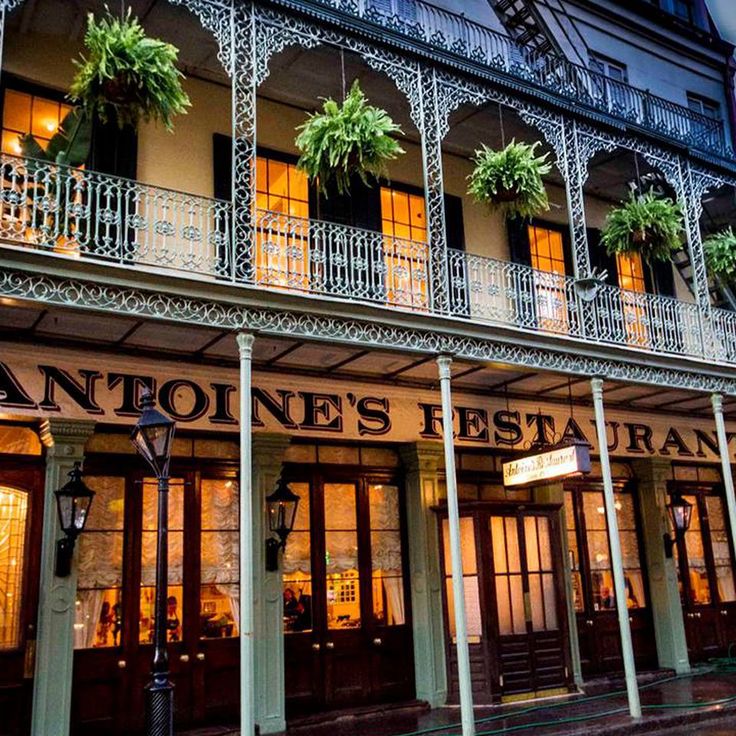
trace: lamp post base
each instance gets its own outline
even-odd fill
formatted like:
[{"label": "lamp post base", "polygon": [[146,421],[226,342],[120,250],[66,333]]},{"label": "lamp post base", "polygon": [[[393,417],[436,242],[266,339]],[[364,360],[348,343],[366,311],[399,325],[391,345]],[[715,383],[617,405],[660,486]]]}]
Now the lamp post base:
[{"label": "lamp post base", "polygon": [[146,686],[146,736],[173,736],[173,694],[174,686],[166,679],[159,681],[155,679]]}]

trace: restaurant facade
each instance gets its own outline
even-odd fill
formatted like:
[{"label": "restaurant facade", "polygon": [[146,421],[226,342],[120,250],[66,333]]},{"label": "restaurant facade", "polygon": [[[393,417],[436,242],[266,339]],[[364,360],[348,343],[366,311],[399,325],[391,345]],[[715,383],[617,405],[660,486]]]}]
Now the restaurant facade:
[{"label": "restaurant facade", "polygon": [[[307,720],[395,705],[471,706],[576,692],[598,678],[659,670],[685,673],[736,642],[733,459],[736,452],[736,327],[728,291],[705,271],[702,238],[733,221],[735,179],[723,62],[732,51],[696,13],[687,32],[649,9],[636,33],[662,44],[663,76],[677,74],[703,98],[720,100],[720,118],[666,97],[658,98],[596,67],[565,60],[566,48],[528,55],[501,3],[480,4],[465,16],[421,2],[130,2],[148,30],[178,45],[192,107],[172,135],[144,124],[134,137],[103,138],[95,160],[85,169],[27,163],[14,147],[18,134],[59,127],[83,10],[4,0],[0,214],[0,670],[0,735],[140,733],[153,651],[157,485],[129,442],[146,388],[177,425],[171,464],[166,634],[177,728],[237,722],[270,734]],[[325,95],[340,96],[353,78],[402,125],[405,154],[373,188],[356,183],[351,198],[322,196],[297,168],[293,130]],[[556,166],[545,182],[552,207],[540,218],[518,223],[487,214],[465,194],[470,155],[482,142],[502,146],[514,138],[538,142]],[[608,257],[598,241],[610,203],[646,185],[682,202],[686,239],[673,264],[651,266],[637,257]],[[67,578],[56,574],[56,543],[61,535],[54,496],[78,462],[95,496]],[[276,570],[268,569],[266,498],[282,481],[301,499]],[[72,200],[53,203],[36,187],[40,176],[73,184]],[[598,26],[635,35],[631,18],[600,3]],[[684,501],[690,510],[687,530],[674,534],[671,507]],[[240,596],[242,571],[252,576],[252,598]],[[572,27],[592,21],[571,2]],[[254,521],[242,534],[244,506]],[[685,45],[688,72],[677,69]]]}]

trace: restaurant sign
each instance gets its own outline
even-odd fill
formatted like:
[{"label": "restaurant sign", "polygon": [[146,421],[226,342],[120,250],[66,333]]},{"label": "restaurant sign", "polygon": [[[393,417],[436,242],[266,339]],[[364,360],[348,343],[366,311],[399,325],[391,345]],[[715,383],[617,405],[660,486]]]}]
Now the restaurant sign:
[{"label": "restaurant sign", "polygon": [[509,461],[503,464],[503,481],[505,487],[516,487],[578,475],[590,472],[591,467],[589,447],[586,443],[572,442],[561,446],[554,447],[548,450]]}]

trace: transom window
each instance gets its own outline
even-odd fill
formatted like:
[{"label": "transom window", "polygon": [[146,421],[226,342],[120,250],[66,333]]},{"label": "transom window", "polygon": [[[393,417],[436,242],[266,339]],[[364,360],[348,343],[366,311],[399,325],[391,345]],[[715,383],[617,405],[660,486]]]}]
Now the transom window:
[{"label": "transom window", "polygon": [[2,129],[2,152],[14,155],[22,155],[22,149],[19,140],[20,136],[31,133],[43,148],[57,131],[61,122],[72,107],[59,101],[5,87],[3,98]]}]

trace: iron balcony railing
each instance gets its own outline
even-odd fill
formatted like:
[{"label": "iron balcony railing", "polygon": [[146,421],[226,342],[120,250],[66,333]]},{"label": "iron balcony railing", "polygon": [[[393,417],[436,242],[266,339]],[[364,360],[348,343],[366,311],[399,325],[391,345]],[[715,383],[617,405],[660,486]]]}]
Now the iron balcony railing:
[{"label": "iron balcony railing", "polygon": [[[602,285],[592,301],[584,300],[572,277],[451,249],[438,261],[426,244],[353,227],[258,209],[253,215],[252,260],[243,266],[242,245],[231,238],[232,204],[89,171],[4,155],[0,157],[0,241],[81,259],[110,262],[150,273],[165,273],[236,284],[384,306],[417,313],[442,315],[503,328],[576,338],[585,341],[736,364],[736,313],[713,309],[713,320],[696,305],[674,299]],[[441,295],[432,292],[433,275],[446,274],[448,287]]]},{"label": "iron balcony railing", "polygon": [[546,91],[621,119],[712,154],[727,157],[735,155],[726,140],[723,122],[620,81],[614,80],[552,52],[540,53],[520,48],[512,38],[457,14],[421,0],[311,0],[315,3],[321,4],[392,30],[411,39],[534,84]]}]

